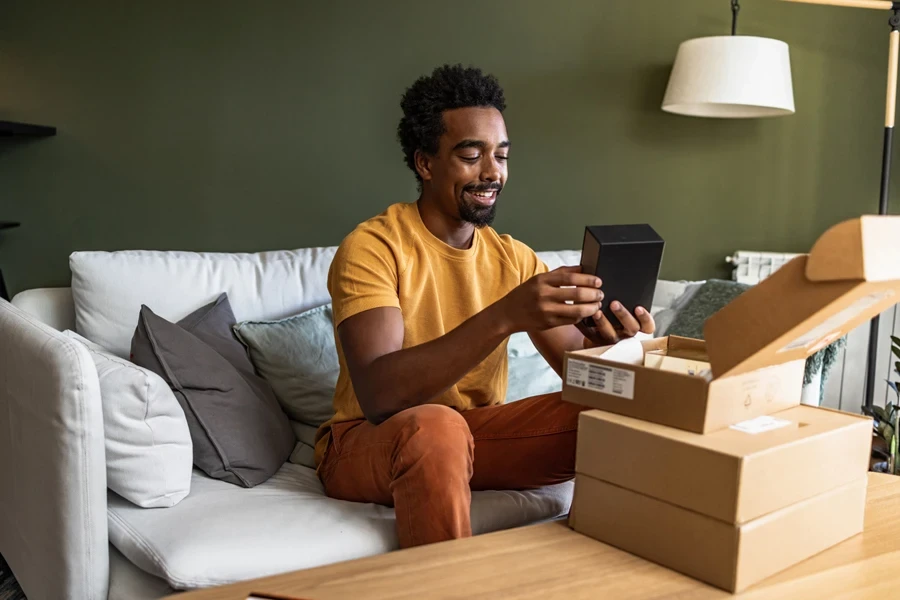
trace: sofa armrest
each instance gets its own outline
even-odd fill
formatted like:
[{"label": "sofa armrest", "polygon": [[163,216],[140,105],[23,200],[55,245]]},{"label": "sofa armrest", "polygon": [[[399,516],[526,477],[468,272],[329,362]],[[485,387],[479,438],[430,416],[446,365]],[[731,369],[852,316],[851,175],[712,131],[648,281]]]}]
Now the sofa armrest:
[{"label": "sofa armrest", "polygon": [[107,600],[109,565],[104,437],[98,377],[87,349],[6,301],[0,299],[0,550],[30,600],[53,600],[66,599]]}]

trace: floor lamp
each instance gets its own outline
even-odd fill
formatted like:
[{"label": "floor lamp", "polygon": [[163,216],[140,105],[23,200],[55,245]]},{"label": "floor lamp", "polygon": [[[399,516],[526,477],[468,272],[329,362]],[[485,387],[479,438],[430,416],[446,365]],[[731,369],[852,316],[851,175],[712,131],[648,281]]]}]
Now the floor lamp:
[{"label": "floor lamp", "polygon": [[[879,215],[887,215],[889,210],[889,196],[893,133],[895,123],[898,74],[898,58],[900,58],[900,2],[885,0],[782,0],[789,2],[893,11],[889,19],[890,35],[884,134],[881,185],[879,207]],[[869,414],[874,404],[874,395],[879,327],[881,318],[877,316],[871,321],[868,353],[865,398],[865,409]]]}]

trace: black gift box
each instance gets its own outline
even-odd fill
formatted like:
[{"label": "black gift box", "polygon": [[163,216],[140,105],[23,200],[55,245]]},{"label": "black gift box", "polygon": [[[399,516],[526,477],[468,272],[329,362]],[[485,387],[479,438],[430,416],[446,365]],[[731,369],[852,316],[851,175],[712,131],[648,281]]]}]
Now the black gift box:
[{"label": "black gift box", "polygon": [[[617,300],[632,314],[638,305],[650,311],[660,271],[665,242],[649,224],[630,224],[623,225],[586,226],[581,259],[582,272],[596,275],[601,279],[604,296],[602,311],[614,328],[621,328],[620,322],[611,311],[610,305]],[[592,319],[585,319],[585,325],[594,326]]]}]

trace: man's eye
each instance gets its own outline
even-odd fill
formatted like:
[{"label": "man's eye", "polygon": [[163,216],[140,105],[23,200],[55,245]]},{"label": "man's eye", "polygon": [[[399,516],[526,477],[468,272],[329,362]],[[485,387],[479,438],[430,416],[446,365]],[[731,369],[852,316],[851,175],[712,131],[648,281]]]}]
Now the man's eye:
[{"label": "man's eye", "polygon": [[501,155],[497,155],[496,158],[497,160],[504,161],[508,160],[508,156]]},{"label": "man's eye", "polygon": [[473,163],[479,160],[480,156],[475,155],[477,156],[461,156],[462,160],[469,162],[473,162]]}]

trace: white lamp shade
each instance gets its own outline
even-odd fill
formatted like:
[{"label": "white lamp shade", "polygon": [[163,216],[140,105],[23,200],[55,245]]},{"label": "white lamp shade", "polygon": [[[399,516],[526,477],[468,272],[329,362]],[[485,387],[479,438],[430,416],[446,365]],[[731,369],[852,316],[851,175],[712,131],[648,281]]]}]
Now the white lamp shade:
[{"label": "white lamp shade", "polygon": [[788,45],[782,41],[750,36],[717,36],[693,39],[682,43],[678,50],[662,107],[666,112],[698,117],[729,118],[751,118],[780,116],[794,113],[795,109],[789,51]]}]

